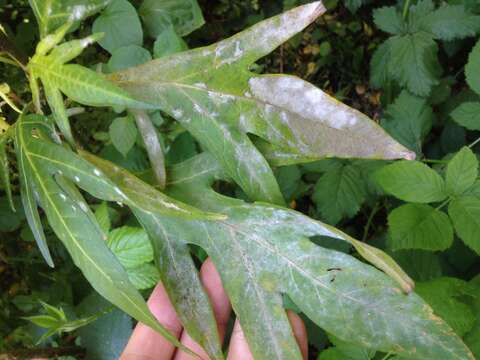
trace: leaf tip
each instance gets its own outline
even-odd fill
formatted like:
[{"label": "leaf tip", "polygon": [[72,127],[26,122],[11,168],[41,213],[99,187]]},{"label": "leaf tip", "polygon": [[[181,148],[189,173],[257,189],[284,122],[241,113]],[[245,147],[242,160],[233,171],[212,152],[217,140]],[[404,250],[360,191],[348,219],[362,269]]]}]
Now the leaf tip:
[{"label": "leaf tip", "polygon": [[411,151],[407,151],[401,154],[403,159],[412,161],[416,159],[416,153]]}]

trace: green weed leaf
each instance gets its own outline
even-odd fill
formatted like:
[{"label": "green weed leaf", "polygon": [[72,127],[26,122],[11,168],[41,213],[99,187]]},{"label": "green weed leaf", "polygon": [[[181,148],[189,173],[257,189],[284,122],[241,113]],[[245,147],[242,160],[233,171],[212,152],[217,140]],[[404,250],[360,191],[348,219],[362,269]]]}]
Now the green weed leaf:
[{"label": "green weed leaf", "polygon": [[134,119],[130,116],[126,116],[128,117],[117,118],[111,123],[109,130],[110,138],[113,144],[118,151],[125,157],[127,154],[135,144],[137,137],[138,132]]},{"label": "green weed leaf", "polygon": [[141,66],[111,75],[110,79],[137,99],[155,106],[171,115],[190,131],[203,146],[211,151],[223,165],[228,173],[252,199],[282,204],[283,199],[273,174],[264,157],[252,143],[246,133],[255,134],[273,146],[265,149],[268,160],[286,163],[312,161],[323,157],[400,158],[411,158],[412,154],[402,146],[386,135],[383,130],[363,114],[340,103],[312,85],[293,76],[256,75],[248,71],[248,66],[273,50],[315,20],[324,10],[320,2],[314,2],[260,23],[241,33],[214,45],[161,58]]},{"label": "green weed leaf", "polygon": [[189,34],[203,25],[204,21],[201,10],[196,0],[144,0],[140,8],[139,12],[145,23],[151,37],[156,38],[165,30],[172,26],[177,34],[184,36]]},{"label": "green weed leaf", "polygon": [[388,216],[388,220],[390,235],[388,242],[389,248],[395,251],[403,249],[420,249],[434,251],[444,250],[450,247],[453,242],[453,229],[449,219],[446,214],[427,205],[419,204],[407,204],[399,207],[392,211]]},{"label": "green weed leaf", "polygon": [[160,58],[166,56],[183,51],[187,50],[188,47],[184,40],[176,33],[172,26],[169,26],[161,31],[154,43],[154,58]]},{"label": "green weed leaf", "polygon": [[109,72],[113,72],[118,71],[145,63],[151,60],[152,58],[149,51],[137,45],[127,45],[129,46],[120,47],[113,51],[112,55],[107,64],[108,70]]},{"label": "green weed leaf", "polygon": [[132,268],[127,269],[129,279],[132,283],[137,289],[142,290],[149,289],[153,287],[159,282],[160,278],[159,273],[157,269],[153,264],[146,263],[139,266]]},{"label": "green weed leaf", "polygon": [[105,33],[104,37],[98,41],[101,46],[111,53],[120,48],[125,46],[134,45],[141,46],[143,42],[143,32],[140,20],[134,7],[128,0],[112,0],[99,17],[94,21],[92,29],[94,33]]},{"label": "green weed leaf", "polygon": [[419,162],[407,161],[400,161],[380,169],[375,175],[375,179],[386,192],[404,201],[416,203],[425,203],[438,202],[444,200],[447,195],[445,191],[445,182],[439,174],[426,165]]}]

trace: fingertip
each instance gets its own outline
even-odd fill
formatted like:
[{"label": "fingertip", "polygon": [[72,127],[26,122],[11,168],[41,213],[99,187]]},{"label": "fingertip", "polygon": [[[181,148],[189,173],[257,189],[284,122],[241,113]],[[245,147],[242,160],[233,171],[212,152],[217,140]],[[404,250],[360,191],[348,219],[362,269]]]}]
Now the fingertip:
[{"label": "fingertip", "polygon": [[287,310],[287,315],[292,328],[293,333],[295,337],[301,351],[302,355],[305,360],[308,358],[308,337],[306,328],[304,322],[299,315],[294,312],[290,310]]},{"label": "fingertip", "polygon": [[[120,358],[122,360],[126,360],[149,359],[154,358],[158,360],[170,360],[175,351],[175,347],[166,339],[160,334],[151,328],[139,322],[133,332],[131,337]],[[162,326],[172,333],[172,335],[178,338],[182,330],[182,326],[163,286],[160,282],[153,291],[147,303],[150,310]]]},{"label": "fingertip", "polygon": [[246,339],[238,319],[236,319],[235,322],[232,334],[227,360],[253,360],[253,356],[250,350]]},{"label": "fingertip", "polygon": [[209,257],[201,267],[200,276],[202,283],[209,297],[217,322],[221,339],[223,338],[230,316],[232,308],[227,294],[223,286],[220,275],[211,259]]}]

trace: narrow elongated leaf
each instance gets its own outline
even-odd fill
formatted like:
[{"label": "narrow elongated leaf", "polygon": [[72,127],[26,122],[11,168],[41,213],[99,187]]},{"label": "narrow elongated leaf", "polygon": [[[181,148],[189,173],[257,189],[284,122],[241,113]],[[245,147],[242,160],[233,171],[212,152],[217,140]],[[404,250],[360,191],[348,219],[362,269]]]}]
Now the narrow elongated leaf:
[{"label": "narrow elongated leaf", "polygon": [[150,162],[160,189],[164,189],[166,184],[166,180],[165,159],[162,147],[159,140],[156,130],[149,116],[145,111],[139,110],[135,110],[131,112],[135,118],[136,123],[144,142]]},{"label": "narrow elongated leaf", "polygon": [[34,191],[35,187],[32,181],[32,169],[26,156],[25,149],[19,142],[19,137],[17,134],[15,141],[20,183],[21,197],[22,203],[27,221],[29,225],[38,247],[42,255],[46,262],[50,267],[55,267],[50,253],[37,207],[37,199],[35,198]]},{"label": "narrow elongated leaf", "polygon": [[12,211],[15,211],[15,206],[13,201],[11,185],[10,180],[10,172],[8,159],[7,155],[6,150],[7,143],[9,136],[7,132],[8,127],[5,129],[2,128],[2,120],[0,117],[0,181],[7,196]]},{"label": "narrow elongated leaf", "polygon": [[[92,285],[101,295],[126,312],[159,332],[175,345],[185,348],[163,326],[159,324],[149,309],[143,298],[130,282],[127,274],[119,262],[108,248],[104,240],[104,235],[97,223],[94,216],[76,189],[71,189],[71,185],[62,179],[63,170],[53,167],[53,163],[59,164],[65,159],[48,152],[48,148],[41,146],[49,143],[42,138],[48,133],[48,129],[44,126],[45,120],[40,116],[31,116],[26,118],[22,117],[17,123],[16,139],[21,159],[30,170],[29,176],[36,191],[36,196],[47,216],[50,225],[67,249],[75,263]],[[111,194],[119,192],[118,188],[90,166],[92,174],[97,178],[96,184],[97,190],[101,189],[107,197]],[[73,169],[76,165],[89,164],[82,159],[78,158],[64,164]],[[71,178],[79,184],[83,181],[76,175]],[[51,144],[59,150],[61,146]],[[65,174],[69,174],[64,166]]]},{"label": "narrow elongated leaf", "polygon": [[44,37],[68,21],[79,21],[98,12],[112,0],[63,0],[59,1],[45,0],[29,0],[30,5],[32,8],[37,19],[39,26],[41,37]]},{"label": "narrow elongated leaf", "polygon": [[314,21],[325,10],[319,1],[297,8],[278,16],[262,22],[243,32],[211,46],[168,56],[128,70],[113,74],[109,77],[113,82],[127,91],[137,100],[155,106],[171,115],[196,137],[198,141],[220,161],[228,173],[252,199],[281,204],[283,200],[274,176],[265,159],[249,139],[247,133],[255,134],[272,145],[271,152],[301,162],[312,161],[323,157],[412,158],[412,153],[385,134],[381,128],[361,113],[342,104],[307,82],[292,76],[259,76],[248,71],[249,65],[270,52]]},{"label": "narrow elongated leaf", "polygon": [[[429,307],[415,294],[404,295],[393,281],[377,270],[345,254],[315,246],[307,237],[321,235],[352,241],[349,237],[332,227],[319,223],[293,211],[265,204],[249,204],[217,194],[208,188],[214,180],[225,178],[225,174],[213,158],[205,154],[172,168],[169,193],[204,208],[225,212],[229,216],[226,220],[181,222],[175,219],[154,217],[162,225],[155,227],[155,220],[147,213],[136,213],[142,222],[147,222],[151,233],[178,245],[192,243],[199,245],[207,252],[221,274],[222,280],[256,359],[302,359],[282,304],[282,294],[287,294],[304,313],[324,329],[341,339],[374,349],[393,352],[412,359],[440,358],[445,359],[474,358],[462,342],[443,321],[434,315]],[[97,159],[89,157],[98,167]],[[131,177],[130,184],[139,182]]]}]

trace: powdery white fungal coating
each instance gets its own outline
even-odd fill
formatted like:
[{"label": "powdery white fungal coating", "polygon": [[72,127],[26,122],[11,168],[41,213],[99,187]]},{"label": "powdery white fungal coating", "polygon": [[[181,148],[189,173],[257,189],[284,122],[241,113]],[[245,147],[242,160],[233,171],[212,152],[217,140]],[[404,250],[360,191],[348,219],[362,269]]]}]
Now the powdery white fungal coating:
[{"label": "powdery white fungal coating", "polygon": [[85,203],[80,201],[79,203],[78,201],[78,205],[83,212],[88,212],[89,208],[88,207]]},{"label": "powdery white fungal coating", "polygon": [[95,169],[94,170],[94,175],[99,176],[100,176],[103,174],[99,171],[101,170]]},{"label": "powdery white fungal coating", "polygon": [[173,112],[174,117],[178,119],[178,118],[182,118],[183,114],[184,114],[183,110],[179,109],[173,109],[172,114]]},{"label": "powdery white fungal coating", "polygon": [[80,178],[78,176],[74,176],[74,178],[75,182],[79,183],[80,182]]},{"label": "powdery white fungal coating", "polygon": [[[255,97],[272,104],[288,109],[292,112],[315,121],[322,123],[336,129],[341,129],[354,127],[357,123],[358,119],[358,113],[354,110],[342,104],[319,89],[308,83],[300,79],[290,76],[283,76],[281,77],[259,77],[250,79],[249,83],[250,89]],[[286,123],[288,116],[284,112],[280,114],[280,119]],[[267,114],[272,111],[271,106],[267,105],[266,109]]]}]

